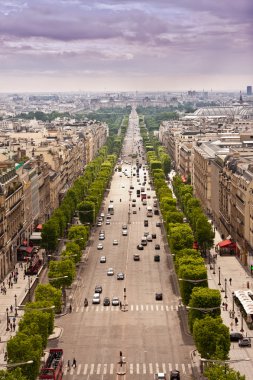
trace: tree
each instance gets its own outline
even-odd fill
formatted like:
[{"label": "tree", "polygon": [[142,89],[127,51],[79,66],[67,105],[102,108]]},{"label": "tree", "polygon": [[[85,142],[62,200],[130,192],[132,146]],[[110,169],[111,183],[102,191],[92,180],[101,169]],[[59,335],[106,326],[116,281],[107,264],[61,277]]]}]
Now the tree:
[{"label": "tree", "polygon": [[204,310],[195,310],[199,308],[208,309],[215,308],[212,310],[206,310],[206,313],[214,318],[218,317],[221,313],[220,308],[221,302],[221,298],[219,290],[206,288],[195,287],[192,291],[189,306],[194,309],[190,309],[189,312],[188,317],[190,330],[192,331],[193,325],[196,319],[203,319],[206,315]]},{"label": "tree", "polygon": [[72,260],[68,259],[64,259],[66,260],[54,261],[50,261],[48,276],[49,280],[52,278],[51,283],[54,287],[59,288],[71,285],[74,279],[75,275],[75,266]]},{"label": "tree", "polygon": [[207,316],[203,319],[195,321],[193,327],[193,337],[197,348],[202,358],[209,359],[214,359],[227,360],[230,348],[230,341],[229,328],[222,323],[221,317],[213,318],[211,316]]},{"label": "tree", "polygon": [[8,363],[13,363],[26,362],[31,360],[34,362],[31,364],[23,365],[20,367],[23,375],[29,380],[35,380],[38,376],[40,365],[40,359],[42,355],[43,349],[42,340],[41,336],[37,334],[35,335],[28,336],[24,333],[18,332],[13,338],[9,340],[7,344],[7,348],[8,358],[9,358]]},{"label": "tree", "polygon": [[27,309],[27,311],[19,323],[19,331],[22,333],[26,334],[27,336],[40,335],[42,339],[42,344],[44,348],[46,347],[49,334],[49,318],[50,320],[49,314],[41,310],[31,309]]},{"label": "tree", "polygon": [[[35,294],[35,299],[36,303],[39,302],[47,302],[51,305],[48,306],[54,305],[55,307],[55,312],[58,313],[61,311],[61,291],[50,284],[40,284],[36,287]],[[46,306],[41,306],[44,307]]]},{"label": "tree", "polygon": [[206,217],[202,214],[197,220],[196,225],[196,237],[199,244],[203,251],[205,252],[206,248],[210,248],[212,247],[214,243],[213,241],[214,237],[214,233],[211,225],[208,221]]},{"label": "tree", "polygon": [[180,291],[182,298],[183,303],[186,305],[189,303],[191,295],[192,292],[195,287],[206,287],[208,286],[207,281],[207,272],[205,267],[204,264],[198,264],[198,259],[200,258],[196,259],[196,263],[187,264],[182,264],[179,266],[178,273],[179,278],[183,279],[180,283]]},{"label": "tree", "polygon": [[82,224],[88,223],[92,224],[95,223],[95,204],[94,202],[85,200],[85,201],[82,202],[78,204],[77,208],[79,212],[79,218]]},{"label": "tree", "polygon": [[178,224],[180,225],[173,226],[173,227],[169,225],[169,238],[171,249],[174,252],[180,250],[184,248],[192,248],[194,239],[190,226],[186,224],[181,224],[183,225]]},{"label": "tree", "polygon": [[211,364],[205,369],[204,374],[208,379],[209,380],[225,380],[223,379],[230,380],[246,380],[246,376],[242,375],[237,371],[233,369],[228,367],[228,365],[224,364],[225,365],[215,364]]},{"label": "tree", "polygon": [[44,224],[43,225],[42,234],[41,232],[42,240],[41,246],[49,251],[53,251],[56,249],[58,242],[59,235],[60,231],[59,225],[55,219],[50,219]]},{"label": "tree", "polygon": [[7,370],[9,371],[4,370],[0,370],[0,380],[27,380],[27,376],[26,378],[22,373],[21,368],[17,367],[17,368]]},{"label": "tree", "polygon": [[78,263],[80,261],[82,254],[82,252],[79,246],[76,242],[67,242],[66,245],[66,249],[62,252],[61,256],[63,257],[67,257],[74,261],[76,263]]}]

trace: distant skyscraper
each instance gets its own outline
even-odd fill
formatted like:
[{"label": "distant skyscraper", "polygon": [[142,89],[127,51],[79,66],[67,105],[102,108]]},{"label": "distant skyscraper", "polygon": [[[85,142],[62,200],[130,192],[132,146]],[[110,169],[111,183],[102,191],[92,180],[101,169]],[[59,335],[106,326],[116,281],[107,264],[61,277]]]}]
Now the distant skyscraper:
[{"label": "distant skyscraper", "polygon": [[247,86],[247,95],[252,95],[252,86]]}]

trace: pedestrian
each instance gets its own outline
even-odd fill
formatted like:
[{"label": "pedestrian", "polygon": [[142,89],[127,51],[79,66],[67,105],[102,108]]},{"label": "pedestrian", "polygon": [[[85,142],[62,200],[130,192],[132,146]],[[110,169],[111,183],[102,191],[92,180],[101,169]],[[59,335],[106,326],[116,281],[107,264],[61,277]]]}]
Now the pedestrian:
[{"label": "pedestrian", "polygon": [[235,317],[235,324],[237,327],[238,323],[238,319],[239,318]]},{"label": "pedestrian", "polygon": [[13,306],[11,304],[10,308],[11,314],[13,311]]},{"label": "pedestrian", "polygon": [[225,303],[223,301],[222,305],[224,311],[225,309]]},{"label": "pedestrian", "polygon": [[72,306],[70,304],[69,309],[70,314],[72,311]]},{"label": "pedestrian", "polygon": [[73,365],[72,363],[73,368],[76,368],[76,363],[77,365],[76,361],[76,360],[77,359],[73,358]]},{"label": "pedestrian", "polygon": [[13,331],[15,331],[16,325],[14,321],[13,326]]},{"label": "pedestrian", "polygon": [[225,309],[227,312],[228,305],[229,304],[225,303]]},{"label": "pedestrian", "polygon": [[120,300],[119,305],[120,309],[122,309],[122,304]]},{"label": "pedestrian", "polygon": [[229,278],[229,281],[231,287],[232,282],[232,278]]},{"label": "pedestrian", "polygon": [[11,280],[11,288],[13,288],[13,282]]},{"label": "pedestrian", "polygon": [[71,366],[70,361],[70,360],[67,361],[67,366],[69,372]]},{"label": "pedestrian", "polygon": [[12,323],[9,324],[10,328],[10,331],[12,331],[13,327]]}]

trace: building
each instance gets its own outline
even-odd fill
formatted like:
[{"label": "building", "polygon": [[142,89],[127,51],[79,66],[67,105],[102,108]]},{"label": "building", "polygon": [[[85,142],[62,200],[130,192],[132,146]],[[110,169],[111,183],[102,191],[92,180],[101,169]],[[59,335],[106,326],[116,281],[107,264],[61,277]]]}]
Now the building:
[{"label": "building", "polygon": [[252,95],[252,86],[247,86],[247,95],[250,96]]}]

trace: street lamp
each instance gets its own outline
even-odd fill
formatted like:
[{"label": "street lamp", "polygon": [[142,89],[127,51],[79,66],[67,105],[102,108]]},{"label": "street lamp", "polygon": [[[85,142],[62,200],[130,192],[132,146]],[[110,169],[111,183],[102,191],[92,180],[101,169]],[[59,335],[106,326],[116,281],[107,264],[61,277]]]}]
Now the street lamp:
[{"label": "street lamp", "polygon": [[232,311],[234,316],[234,310],[235,298],[234,300],[235,296],[235,294],[236,293],[232,292]]},{"label": "street lamp", "polygon": [[10,320],[9,319],[9,310],[10,309],[6,308],[7,320],[7,324],[6,331],[9,331],[10,330],[9,325]]},{"label": "street lamp", "polygon": [[213,262],[213,274],[216,274],[215,269],[215,259]]},{"label": "street lamp", "polygon": [[28,364],[32,364],[34,361],[32,360],[31,360],[24,362],[14,363],[0,364],[0,367],[3,367],[8,369],[9,368],[13,368]]},{"label": "street lamp", "polygon": [[218,283],[219,287],[221,285],[220,276],[220,269],[222,268],[218,267],[219,283],[218,281]]},{"label": "street lamp", "polygon": [[225,277],[225,294],[224,298],[227,299],[228,298],[227,293],[227,280]]},{"label": "street lamp", "polygon": [[17,296],[15,293],[14,297],[15,301],[15,317],[19,316],[18,315],[17,308],[18,310],[17,303]]},{"label": "street lamp", "polygon": [[243,325],[243,315],[241,311],[241,327],[240,332],[244,332]]}]

